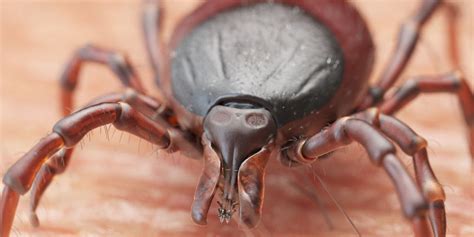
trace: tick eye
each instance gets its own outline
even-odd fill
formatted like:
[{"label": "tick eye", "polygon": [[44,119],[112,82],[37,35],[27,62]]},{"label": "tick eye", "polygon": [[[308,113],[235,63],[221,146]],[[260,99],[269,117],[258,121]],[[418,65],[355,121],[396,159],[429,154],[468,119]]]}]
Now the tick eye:
[{"label": "tick eye", "polygon": [[213,114],[212,115],[212,121],[216,122],[214,123],[224,124],[229,123],[231,119],[231,115],[228,113],[224,111],[217,111]]},{"label": "tick eye", "polygon": [[252,127],[256,128],[266,126],[268,122],[266,117],[262,114],[253,113],[246,116],[246,123]]}]

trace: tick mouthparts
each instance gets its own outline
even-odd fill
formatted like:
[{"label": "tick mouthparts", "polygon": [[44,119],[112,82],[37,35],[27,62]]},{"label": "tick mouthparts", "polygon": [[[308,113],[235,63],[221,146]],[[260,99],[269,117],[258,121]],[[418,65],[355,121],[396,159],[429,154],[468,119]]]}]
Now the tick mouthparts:
[{"label": "tick mouthparts", "polygon": [[221,223],[225,222],[227,224],[229,223],[232,217],[233,213],[235,213],[236,209],[237,205],[238,207],[238,203],[237,201],[233,201],[229,199],[226,199],[222,201],[224,202],[217,201],[218,205],[219,205],[218,212],[218,217]]},{"label": "tick mouthparts", "polygon": [[232,217],[233,211],[234,210],[230,210],[222,208],[218,208],[218,217],[220,221],[220,223],[224,223],[224,220],[227,225],[229,223]]},{"label": "tick mouthparts", "polygon": [[266,165],[270,156],[271,152],[269,149],[263,148],[262,150],[244,161],[239,170],[238,177],[239,207],[241,222],[249,228],[255,227],[259,222],[262,211],[264,196],[264,177]]},{"label": "tick mouthparts", "polygon": [[[261,215],[264,191],[264,174],[266,165],[270,155],[270,150],[266,148],[262,148],[262,150],[251,156],[243,162],[238,172],[238,182],[237,186],[238,194],[238,200],[224,199],[216,203],[219,205],[217,215],[221,223],[229,223],[234,213],[239,209],[240,218],[241,222],[249,228],[255,227],[258,223]],[[195,223],[202,225],[207,224],[207,215],[213,198],[218,187],[219,178],[221,178],[221,162],[218,156],[206,139],[202,142],[207,143],[204,150],[205,158],[205,165],[198,185],[196,190],[192,207],[192,217]]]},{"label": "tick mouthparts", "polygon": [[270,155],[269,146],[273,146],[273,139],[276,134],[277,127],[271,113],[264,108],[256,107],[249,108],[245,107],[215,105],[204,118],[203,124],[204,132],[202,136],[202,141],[204,148],[204,168],[196,191],[192,208],[192,216],[194,221],[199,224],[206,224],[207,214],[216,190],[219,187],[223,193],[217,215],[221,222],[229,223],[235,210],[236,204],[238,202],[240,218],[244,224],[250,228],[257,224],[260,216],[263,197],[263,179],[265,167]]},{"label": "tick mouthparts", "polygon": [[213,198],[216,190],[220,175],[221,163],[219,158],[215,151],[213,150],[209,141],[203,136],[202,142],[203,140],[204,152],[203,151],[204,159],[204,167],[198,184],[195,193],[194,200],[192,206],[192,217],[194,222],[198,224],[203,225],[207,224],[207,215]]}]

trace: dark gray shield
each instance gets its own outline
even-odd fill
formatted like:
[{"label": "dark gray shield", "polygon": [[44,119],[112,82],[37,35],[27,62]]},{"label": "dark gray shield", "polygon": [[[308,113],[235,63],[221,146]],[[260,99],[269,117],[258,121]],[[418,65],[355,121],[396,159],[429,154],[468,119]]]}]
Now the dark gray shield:
[{"label": "dark gray shield", "polygon": [[216,15],[195,28],[180,43],[173,55],[172,70],[172,85],[175,98],[193,113],[204,116],[212,105],[221,97],[249,95],[263,99],[267,102],[279,126],[305,116],[323,106],[331,99],[341,82],[343,71],[343,57],[342,52],[329,30],[299,8],[273,3],[261,3],[233,9]]}]

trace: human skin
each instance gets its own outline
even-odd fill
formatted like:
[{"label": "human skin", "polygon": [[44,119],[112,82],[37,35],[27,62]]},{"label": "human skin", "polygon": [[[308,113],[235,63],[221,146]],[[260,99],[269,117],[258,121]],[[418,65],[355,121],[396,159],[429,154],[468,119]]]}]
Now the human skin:
[{"label": "human skin", "polygon": [[[120,139],[121,132],[110,131],[110,139],[106,138],[105,129],[95,131],[74,154],[72,162],[65,173],[57,177],[47,191],[38,209],[41,226],[33,229],[28,220],[29,195],[22,196],[11,236],[161,236],[165,235],[182,236],[194,235],[229,236],[306,235],[329,236],[350,236],[356,234],[319,184],[314,188],[307,168],[291,170],[283,167],[275,160],[270,161],[266,176],[266,192],[262,221],[255,230],[246,230],[233,223],[226,225],[219,224],[215,202],[211,209],[206,227],[197,226],[191,221],[190,210],[194,190],[199,178],[202,163],[162,152],[154,152],[147,142],[125,135]],[[58,78],[63,66],[74,50],[88,42],[127,53],[151,94],[156,93],[149,64],[145,53],[140,24],[141,3],[134,1],[81,1],[75,2],[49,1],[39,2],[6,0],[1,3],[1,73],[1,137],[0,175],[40,139],[49,132],[56,121],[60,118]],[[454,95],[423,95],[396,115],[428,140],[430,160],[439,180],[445,188],[449,236],[474,236],[474,199],[472,169],[461,112]],[[404,236],[412,234],[410,224],[403,217],[394,188],[383,169],[373,166],[361,146],[353,145],[313,164],[315,172],[321,176],[334,196],[364,236]],[[398,26],[416,8],[416,1],[389,1],[363,0],[354,2],[367,20],[377,47],[377,59],[372,81],[376,80],[394,45]],[[443,73],[454,69],[448,58],[446,43],[446,13],[440,9],[427,24],[413,58],[401,77],[403,81],[411,76]],[[110,71],[101,66],[88,65],[82,75],[76,98],[77,106],[83,105],[98,95],[123,89]],[[460,8],[459,40],[462,70],[473,89],[474,67],[473,41],[474,37],[474,1],[454,1]],[[165,39],[169,35],[178,19],[196,6],[197,1],[166,1]],[[313,199],[298,190],[302,187],[317,191],[333,224],[332,229],[328,226],[320,209]],[[412,160],[398,152],[405,165],[411,170]]]}]

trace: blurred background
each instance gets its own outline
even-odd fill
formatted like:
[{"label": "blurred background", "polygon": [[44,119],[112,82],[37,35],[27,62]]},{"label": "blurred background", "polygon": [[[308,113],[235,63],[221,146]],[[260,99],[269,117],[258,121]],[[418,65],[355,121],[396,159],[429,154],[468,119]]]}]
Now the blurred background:
[{"label": "blurred background", "polygon": [[[219,225],[215,205],[210,211],[207,227],[198,227],[190,219],[190,208],[201,167],[200,162],[190,161],[177,155],[167,155],[152,148],[150,144],[135,137],[126,135],[121,139],[120,132],[112,130],[110,139],[106,138],[105,131],[97,130],[80,144],[66,173],[57,178],[46,192],[38,211],[42,227],[34,229],[28,222],[28,194],[21,200],[14,225],[12,236],[201,236],[287,236],[291,235],[356,236],[349,223],[318,184],[313,182],[312,172],[307,169],[288,170],[272,160],[267,172],[267,186],[262,221],[256,230],[244,230],[234,222],[228,225]],[[0,69],[1,87],[0,175],[40,139],[51,131],[52,125],[60,118],[58,77],[65,63],[77,48],[88,43],[127,53],[139,74],[152,93],[154,85],[144,48],[140,22],[142,2],[129,0],[86,0],[74,1],[52,0],[1,0]],[[448,234],[455,236],[474,236],[474,197],[472,169],[461,112],[454,95],[423,95],[397,115],[428,140],[432,165],[447,193]],[[333,158],[316,163],[313,170],[323,178],[332,193],[364,236],[405,236],[412,233],[410,225],[403,219],[397,197],[390,181],[382,170],[371,165],[363,149],[355,144],[336,153]],[[419,1],[405,0],[357,0],[352,2],[362,12],[372,32],[377,48],[377,60],[372,80],[375,80],[393,47],[399,24],[414,11]],[[447,11],[441,8],[427,24],[413,58],[402,76],[403,80],[412,76],[443,73],[453,69],[447,55]],[[459,38],[462,69],[474,88],[474,1],[468,0],[449,1],[459,7]],[[95,65],[86,65],[76,97],[78,107],[100,94],[122,90],[119,82],[107,68]],[[197,6],[200,1],[190,0],[167,0],[165,4],[165,33],[164,38],[168,38],[178,20]],[[316,191],[326,211],[322,211],[315,198],[301,192],[301,187]],[[412,168],[411,158],[400,155],[407,167]],[[330,217],[330,225],[323,213]]]}]

